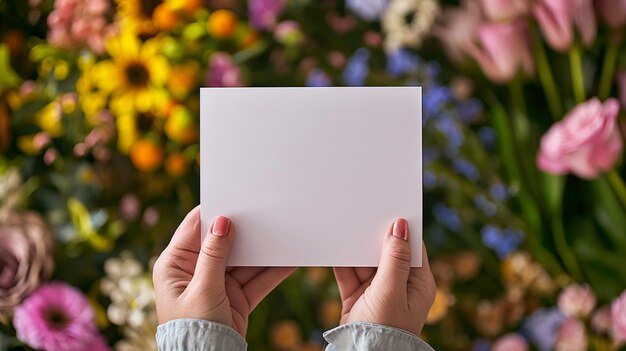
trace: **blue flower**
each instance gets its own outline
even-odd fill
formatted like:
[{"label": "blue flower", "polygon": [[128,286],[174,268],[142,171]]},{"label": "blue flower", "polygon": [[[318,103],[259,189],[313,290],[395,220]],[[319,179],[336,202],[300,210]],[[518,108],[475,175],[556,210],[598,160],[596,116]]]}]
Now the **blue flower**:
[{"label": "blue flower", "polygon": [[436,62],[432,61],[427,63],[424,67],[424,73],[426,77],[430,80],[432,80],[436,79],[439,74],[441,70],[441,69],[440,65]]},{"label": "blue flower", "polygon": [[476,122],[481,113],[483,108],[482,104],[479,99],[471,98],[473,99],[466,100],[459,103],[458,107],[459,117],[461,121],[468,124]]},{"label": "blue flower", "polygon": [[490,202],[484,195],[480,194],[473,196],[473,201],[476,207],[478,207],[486,216],[490,217],[496,214],[497,209],[496,205]]},{"label": "blue flower", "polygon": [[439,131],[447,137],[449,144],[450,150],[454,151],[453,154],[455,154],[458,148],[460,148],[464,142],[464,137],[463,132],[458,124],[452,117],[448,116],[443,116],[436,120],[436,126]]},{"label": "blue flower", "polygon": [[368,49],[364,48],[358,48],[348,62],[344,70],[342,75],[344,83],[349,86],[358,86],[363,85],[365,78],[369,72],[368,62],[370,54]]},{"label": "blue flower", "polygon": [[494,199],[501,202],[507,199],[509,195],[509,191],[508,188],[504,185],[500,183],[495,183],[497,184],[492,185],[490,189],[490,193],[493,198]]},{"label": "blue flower", "polygon": [[458,158],[453,161],[452,165],[454,170],[464,176],[468,179],[474,182],[478,181],[480,178],[480,174],[477,168],[469,161],[462,158]]},{"label": "blue flower", "polygon": [[428,188],[434,188],[437,184],[437,178],[436,174],[431,171],[427,170],[423,172],[423,185]]},{"label": "blue flower", "polygon": [[320,69],[314,69],[309,72],[306,83],[306,85],[310,87],[323,87],[330,86],[331,81],[329,77],[326,73],[326,72]]},{"label": "blue flower", "polygon": [[447,86],[439,85],[434,85],[424,89],[423,102],[423,106],[424,114],[427,115],[427,118],[431,118],[439,114],[444,105],[448,103],[453,99],[453,95],[451,90]]},{"label": "blue flower", "polygon": [[362,18],[369,21],[373,21],[378,19],[385,8],[387,4],[387,0],[347,0],[346,4],[349,9],[354,12]]},{"label": "blue flower", "polygon": [[547,351],[552,350],[556,342],[557,334],[562,324],[567,318],[555,308],[549,309],[542,308],[536,311],[526,319],[523,325],[523,329],[532,343],[537,347],[539,351]]},{"label": "blue flower", "polygon": [[503,230],[502,230],[490,225],[488,225],[482,228],[481,235],[482,241],[484,245],[494,250],[500,259],[505,259],[508,255],[519,247],[519,245],[523,242],[524,236],[521,231],[508,228]]},{"label": "blue flower", "polygon": [[433,214],[436,220],[444,226],[449,229],[453,231],[460,231],[462,224],[460,217],[458,213],[455,209],[447,207],[444,203],[438,203],[433,206]]},{"label": "blue flower", "polygon": [[497,136],[495,131],[493,128],[489,127],[483,127],[478,130],[478,136],[481,141],[485,147],[489,150],[493,150],[495,146]]},{"label": "blue flower", "polygon": [[429,164],[433,162],[438,158],[440,153],[439,152],[436,148],[424,148],[422,151],[422,159],[424,164]]},{"label": "blue flower", "polygon": [[488,351],[491,349],[491,345],[489,341],[485,339],[479,339],[475,341],[472,346],[472,351]]},{"label": "blue flower", "polygon": [[408,73],[417,69],[419,62],[419,58],[406,49],[401,49],[387,56],[387,72],[392,76],[397,77]]}]

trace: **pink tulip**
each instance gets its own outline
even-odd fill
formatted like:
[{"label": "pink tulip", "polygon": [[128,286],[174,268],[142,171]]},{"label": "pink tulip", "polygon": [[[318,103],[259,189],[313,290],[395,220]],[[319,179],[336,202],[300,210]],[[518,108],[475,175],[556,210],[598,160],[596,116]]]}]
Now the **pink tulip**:
[{"label": "pink tulip", "polygon": [[596,11],[599,17],[610,27],[614,29],[620,29],[626,25],[626,0],[596,0],[595,5]]},{"label": "pink tulip", "polygon": [[443,11],[441,24],[433,28],[433,33],[441,42],[445,51],[450,59],[455,62],[461,62],[466,56],[467,47],[475,40],[477,30],[482,20],[480,9],[477,3],[470,1],[464,1],[460,7],[446,7]]},{"label": "pink tulip", "polygon": [[586,102],[579,104],[565,116],[563,120],[554,124],[542,138],[537,161],[538,167],[545,172],[556,174],[563,174],[571,172],[582,178],[589,179],[597,177],[599,173],[610,169],[615,165],[621,154],[623,143],[616,122],[619,110],[619,102],[612,97],[603,103],[596,97]]},{"label": "pink tulip", "polygon": [[521,20],[509,23],[489,23],[481,25],[478,30],[478,41],[480,47],[473,43],[468,46],[467,51],[478,63],[487,77],[497,83],[505,83],[513,79],[520,70],[527,74],[532,74],[534,71],[534,62],[532,56],[528,38],[528,26]]},{"label": "pink tulip", "polygon": [[493,21],[509,21],[525,15],[529,12],[530,3],[526,0],[481,0],[483,12],[486,16],[488,18]]},{"label": "pink tulip", "polygon": [[565,51],[572,46],[574,38],[574,26],[580,34],[585,47],[590,46],[595,39],[597,29],[592,4],[592,0],[539,0],[535,5],[533,12],[549,45],[554,49],[558,51]]}]

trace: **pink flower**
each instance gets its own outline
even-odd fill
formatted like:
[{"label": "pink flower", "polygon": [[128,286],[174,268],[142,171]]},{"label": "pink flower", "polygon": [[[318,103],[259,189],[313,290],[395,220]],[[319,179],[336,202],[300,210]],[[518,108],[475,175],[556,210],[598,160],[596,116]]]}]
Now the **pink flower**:
[{"label": "pink flower", "polygon": [[555,347],[555,351],[587,351],[588,341],[584,325],[580,320],[572,318],[568,318],[561,326],[557,334],[557,339]]},{"label": "pink flower", "polygon": [[79,351],[92,349],[107,350],[108,348],[98,336],[95,324],[95,314],[86,297],[77,289],[59,281],[42,285],[35,291],[16,308],[13,323],[19,340],[36,349],[44,349],[49,351],[74,350]]},{"label": "pink flower", "polygon": [[206,83],[209,87],[235,87],[242,86],[242,81],[240,69],[232,62],[231,56],[226,53],[220,52],[212,54],[210,61],[210,65]]},{"label": "pink flower", "polygon": [[514,78],[517,73],[521,70],[527,74],[532,74],[534,71],[534,63],[531,52],[528,37],[528,29],[524,21],[520,20],[509,23],[490,23],[481,25],[478,30],[478,40],[480,47],[475,44],[468,45],[468,52],[478,63],[485,74],[488,78],[497,83],[505,83]]},{"label": "pink flower", "polygon": [[626,25],[626,0],[596,0],[595,5],[596,11],[599,17],[610,27],[614,29],[619,29]]},{"label": "pink flower", "polygon": [[612,333],[615,340],[616,341],[621,343],[626,341],[626,291],[624,291],[618,298],[614,300],[611,306]]},{"label": "pink flower", "polygon": [[505,21],[512,20],[525,15],[529,12],[530,3],[526,0],[481,0],[482,8],[486,17],[493,21]]},{"label": "pink flower", "polygon": [[539,153],[537,159],[537,164],[540,169],[546,172],[556,174],[564,174],[571,172],[582,178],[589,179],[595,178],[601,172],[611,169],[619,159],[623,144],[616,122],[619,109],[619,105],[616,99],[610,98],[603,104],[596,97],[586,102],[579,104],[565,116],[563,120],[554,124],[542,138]]},{"label": "pink flower", "polygon": [[583,44],[587,47],[595,40],[597,28],[592,5],[592,0],[539,0],[535,5],[533,12],[549,45],[554,49],[558,51],[565,51],[572,46],[574,38],[574,26],[577,29],[581,36]]},{"label": "pink flower", "polygon": [[601,333],[605,333],[610,331],[612,325],[611,316],[611,307],[605,306],[596,311],[593,315],[591,321],[591,326],[596,332]]},{"label": "pink flower", "polygon": [[596,305],[596,296],[588,285],[580,285],[572,284],[565,288],[561,293],[558,299],[558,307],[563,314],[569,317],[575,317],[584,318],[588,316]]},{"label": "pink flower", "polygon": [[106,16],[110,9],[110,3],[106,0],[56,0],[54,4],[54,9],[48,17],[48,25],[50,29],[48,36],[48,41],[53,45],[65,48],[81,48],[88,47],[96,53],[103,53],[105,39],[114,31],[114,27],[106,21]]},{"label": "pink flower", "polygon": [[528,351],[528,343],[525,338],[520,335],[516,333],[509,333],[496,340],[492,346],[491,351]]},{"label": "pink flower", "polygon": [[446,7],[443,12],[442,16],[441,23],[433,28],[433,33],[441,42],[445,51],[450,59],[457,63],[462,61],[466,55],[468,46],[475,40],[477,34],[477,30],[482,21],[480,9],[477,3],[473,1],[463,1],[461,7]]},{"label": "pink flower", "polygon": [[249,0],[248,2],[250,25],[256,29],[270,30],[275,26],[277,19],[283,11],[285,6],[285,0]]}]

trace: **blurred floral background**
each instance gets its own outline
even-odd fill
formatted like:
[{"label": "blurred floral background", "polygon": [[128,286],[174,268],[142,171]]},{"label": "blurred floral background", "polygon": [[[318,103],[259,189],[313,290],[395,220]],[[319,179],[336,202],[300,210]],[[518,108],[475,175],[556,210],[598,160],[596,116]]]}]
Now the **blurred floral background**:
[{"label": "blurred floral background", "polygon": [[[155,350],[156,317],[150,267],[185,214],[199,202],[199,87],[415,85],[424,86],[424,236],[439,289],[422,336],[437,350],[617,350],[626,342],[626,191],[622,153],[626,122],[626,0],[345,0],[34,0],[22,1],[0,0],[0,349],[83,350]],[[250,350],[322,350],[322,332],[338,324],[341,305],[330,269],[301,268],[265,300],[252,314],[248,335]]]}]

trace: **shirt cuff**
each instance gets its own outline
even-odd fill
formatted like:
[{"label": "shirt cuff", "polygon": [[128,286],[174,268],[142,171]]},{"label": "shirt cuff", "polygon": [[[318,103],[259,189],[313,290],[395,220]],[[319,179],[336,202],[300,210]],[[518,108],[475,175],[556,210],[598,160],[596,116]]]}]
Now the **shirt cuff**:
[{"label": "shirt cuff", "polygon": [[434,351],[429,345],[413,334],[400,329],[373,323],[362,323],[358,322],[339,326],[324,333],[323,336],[329,343],[326,351],[346,351],[350,350],[367,351],[391,350],[398,351]]},{"label": "shirt cuff", "polygon": [[237,332],[233,329],[225,325],[218,323],[204,320],[192,319],[176,319],[157,326],[156,338],[159,351],[189,350],[194,351],[220,351],[224,350],[243,351],[247,350],[247,344],[244,338]]}]

